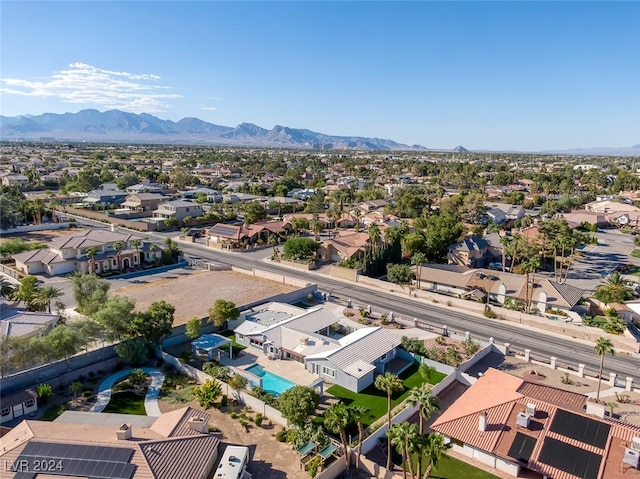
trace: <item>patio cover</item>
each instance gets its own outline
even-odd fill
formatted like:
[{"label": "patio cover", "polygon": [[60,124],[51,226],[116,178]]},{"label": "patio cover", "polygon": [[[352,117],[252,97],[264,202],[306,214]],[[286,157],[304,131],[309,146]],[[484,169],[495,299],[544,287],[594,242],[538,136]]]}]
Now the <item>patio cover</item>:
[{"label": "patio cover", "polygon": [[333,454],[338,449],[337,446],[333,445],[334,444],[329,444],[321,450],[320,450],[318,454],[325,460]]},{"label": "patio cover", "polygon": [[206,351],[209,360],[213,360],[213,351],[225,344],[229,344],[229,358],[232,358],[232,340],[226,337],[216,334],[211,333],[202,335],[191,343],[194,355],[197,355],[199,351]]},{"label": "patio cover", "polygon": [[308,442],[296,450],[300,455],[305,456],[311,452],[317,447],[316,443],[312,441],[308,441]]}]

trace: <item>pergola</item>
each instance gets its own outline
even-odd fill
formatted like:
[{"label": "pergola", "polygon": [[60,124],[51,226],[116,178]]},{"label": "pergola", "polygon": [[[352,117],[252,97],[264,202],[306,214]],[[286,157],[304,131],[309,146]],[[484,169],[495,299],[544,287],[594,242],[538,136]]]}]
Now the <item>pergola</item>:
[{"label": "pergola", "polygon": [[213,354],[214,350],[218,349],[225,344],[229,344],[229,358],[232,359],[232,340],[226,337],[216,334],[211,333],[202,335],[198,338],[191,342],[194,355],[206,352],[209,360],[213,360]]}]

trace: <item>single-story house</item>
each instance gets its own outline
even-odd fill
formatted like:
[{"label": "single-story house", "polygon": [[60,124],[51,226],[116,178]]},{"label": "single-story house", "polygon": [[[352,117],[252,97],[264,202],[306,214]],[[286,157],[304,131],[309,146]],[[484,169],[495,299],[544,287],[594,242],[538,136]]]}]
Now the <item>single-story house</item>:
[{"label": "single-story house", "polygon": [[640,466],[640,427],[605,417],[603,405],[588,402],[586,396],[524,379],[490,368],[433,422],[431,429],[443,435],[454,451],[515,477],[525,473],[530,477],[562,479],[621,479],[634,476]]},{"label": "single-story house", "polygon": [[8,465],[19,464],[20,470],[15,477],[34,477],[42,475],[42,464],[50,464],[47,477],[108,477],[114,479],[205,479],[213,476],[212,472],[218,458],[220,439],[207,431],[211,415],[193,408],[185,407],[156,417],[116,414],[98,414],[91,412],[67,411],[54,421],[24,420],[0,439],[0,461]]},{"label": "single-story house", "polygon": [[219,223],[210,228],[207,232],[207,242],[208,246],[218,248],[227,248],[232,249],[257,243],[260,240],[266,243],[272,234],[279,238],[288,235],[292,228],[291,224],[286,224],[282,221],[276,220],[270,220],[248,225],[232,225],[224,223]]},{"label": "single-story house", "polygon": [[317,375],[325,381],[339,385],[354,392],[359,392],[373,384],[376,374],[385,374],[388,364],[397,357],[405,358],[407,367],[413,363],[413,357],[399,349],[401,342],[400,337],[381,327],[359,329],[339,340],[337,347],[307,356],[305,360],[305,366],[307,370]]},{"label": "single-story house", "polygon": [[5,423],[17,418],[32,414],[38,410],[37,397],[37,393],[32,389],[28,389],[1,398],[0,403],[0,423]]},{"label": "single-story house", "polygon": [[318,250],[318,256],[321,261],[334,261],[339,262],[346,259],[361,258],[364,254],[365,247],[369,242],[369,236],[367,232],[342,231],[330,238],[323,239]]},{"label": "single-story house", "polygon": [[59,319],[59,315],[42,312],[29,312],[9,305],[5,299],[0,298],[0,342],[6,338],[27,337],[46,334],[52,328],[53,328]]},{"label": "single-story house", "polygon": [[118,206],[123,202],[124,202],[128,194],[127,192],[104,184],[104,187],[90,191],[83,199],[83,203],[89,206],[104,208]]},{"label": "single-story house", "polygon": [[573,310],[584,294],[583,290],[565,283],[559,283],[536,275],[533,292],[527,289],[526,282],[526,276],[505,272],[478,268],[470,269],[455,265],[430,265],[421,267],[421,275],[420,288],[424,290],[468,299],[487,300],[492,304],[504,305],[509,299],[513,301],[526,301],[528,293],[532,299],[532,307],[543,313],[550,308],[556,309],[567,312]]},{"label": "single-story house", "polygon": [[3,186],[16,186],[23,187],[29,185],[30,181],[28,177],[22,174],[18,173],[9,172],[5,172],[0,174],[0,181]]}]

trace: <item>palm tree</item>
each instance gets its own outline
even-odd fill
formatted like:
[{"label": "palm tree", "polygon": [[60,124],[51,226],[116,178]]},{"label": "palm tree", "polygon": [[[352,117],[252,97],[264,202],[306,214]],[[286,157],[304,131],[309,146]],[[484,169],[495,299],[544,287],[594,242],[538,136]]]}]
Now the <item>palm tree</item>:
[{"label": "palm tree", "polygon": [[120,260],[120,253],[124,248],[125,244],[121,241],[117,241],[113,244],[113,248],[116,253],[117,265],[118,269],[121,269]]},{"label": "palm tree", "polygon": [[89,259],[89,274],[93,274],[94,266],[94,260],[96,255],[98,251],[96,247],[89,247],[86,251],[87,258]]},{"label": "palm tree", "polygon": [[339,433],[343,448],[344,457],[347,469],[350,467],[350,451],[345,430],[353,421],[353,417],[351,413],[351,409],[343,403],[335,403],[325,412],[324,419],[324,426],[330,431],[334,433]]},{"label": "palm tree", "polygon": [[311,230],[314,234],[314,241],[319,242],[320,237],[320,233],[324,230],[324,226],[322,222],[319,218],[319,214],[317,213],[313,213],[312,219],[310,222],[310,228]]},{"label": "palm tree", "polygon": [[354,421],[356,421],[358,428],[358,453],[356,457],[356,461],[355,466],[357,471],[359,468],[360,460],[362,448],[362,444],[364,439],[364,433],[363,420],[365,416],[370,410],[364,406],[358,404],[350,406],[352,416]]},{"label": "palm tree", "polygon": [[351,215],[355,218],[356,222],[355,227],[356,232],[360,232],[360,217],[361,219],[363,213],[362,212],[359,208],[355,208],[351,213]]},{"label": "palm tree", "polygon": [[413,464],[411,453],[414,448],[413,444],[415,443],[418,437],[415,424],[406,422],[393,424],[387,431],[388,443],[395,446],[398,452],[402,455],[403,461],[403,475],[404,479],[407,477],[407,471],[406,469],[408,466],[411,477],[414,477]]},{"label": "palm tree", "polygon": [[500,238],[500,243],[502,246],[502,271],[505,272],[506,270],[506,259],[507,251],[512,240],[513,239],[509,236],[505,235]]},{"label": "palm tree", "polygon": [[[408,400],[412,406],[419,405],[419,433],[422,437],[424,430],[425,421],[429,419],[432,415],[434,413],[440,409],[438,397],[431,395],[431,386],[426,384],[421,387],[416,387],[411,390]],[[421,453],[418,457],[418,477],[422,476],[422,456]]]},{"label": "palm tree", "polygon": [[155,262],[156,257],[156,253],[158,246],[154,243],[152,243],[149,248],[149,252],[152,253],[152,256]]},{"label": "palm tree", "polygon": [[139,255],[139,247],[141,246],[142,242],[140,239],[135,239],[131,241],[131,246],[133,246],[135,248],[136,252],[136,258],[138,261],[140,265],[141,263]]},{"label": "palm tree", "polygon": [[51,313],[51,304],[52,300],[59,298],[64,294],[61,289],[50,286],[46,286],[41,289],[37,292],[37,296],[36,301],[42,305],[46,305],[49,313]]},{"label": "palm tree", "polygon": [[427,258],[424,253],[418,252],[413,255],[411,259],[411,263],[417,267],[417,273],[416,277],[417,281],[417,289],[420,290],[420,285],[422,268],[423,264],[427,262]]},{"label": "palm tree", "polygon": [[[526,307],[526,313],[530,313],[533,296],[533,294],[535,287],[535,276],[536,270],[540,267],[541,263],[540,257],[536,255],[529,258],[521,265],[526,274],[526,291],[525,295]],[[529,281],[529,274],[532,273],[532,280],[530,285]]]},{"label": "palm tree", "polygon": [[370,244],[375,245],[380,241],[381,237],[381,233],[380,229],[378,225],[374,223],[371,223],[368,228],[368,232]]},{"label": "palm tree", "polygon": [[330,209],[326,214],[327,219],[329,222],[331,226],[332,223],[333,227],[333,236],[335,236],[337,231],[337,225],[339,216],[338,216],[337,212],[332,209]]},{"label": "palm tree", "polygon": [[[387,427],[391,427],[391,411],[392,397],[393,393],[404,389],[402,382],[398,376],[387,371],[384,375],[378,375],[375,380],[374,384],[377,389],[384,391],[387,395]],[[391,442],[388,440],[387,449],[387,469],[391,469]]]},{"label": "palm tree", "polygon": [[428,462],[423,479],[427,479],[435,467],[437,467],[439,460],[444,453],[451,447],[451,444],[445,444],[443,435],[432,433],[426,436],[426,453],[428,457]]},{"label": "palm tree", "polygon": [[634,297],[633,291],[627,284],[622,274],[616,271],[611,274],[603,285],[598,286],[594,295],[595,298],[607,304],[617,302],[621,303]]},{"label": "palm tree", "polygon": [[13,286],[4,276],[0,276],[0,296],[5,298],[9,298],[11,297],[13,293],[15,288]]},{"label": "palm tree", "polygon": [[608,353],[615,356],[615,351],[612,343],[610,339],[601,337],[596,340],[594,348],[595,352],[600,356],[600,365],[598,379],[599,379],[597,392],[596,399],[597,403],[599,401],[599,397],[601,386],[602,377],[604,361],[604,356]]}]

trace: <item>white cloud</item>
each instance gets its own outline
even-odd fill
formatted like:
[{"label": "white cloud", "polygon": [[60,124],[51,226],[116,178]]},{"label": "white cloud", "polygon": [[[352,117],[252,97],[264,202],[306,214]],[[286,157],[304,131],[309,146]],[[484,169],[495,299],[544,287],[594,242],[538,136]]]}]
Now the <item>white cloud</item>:
[{"label": "white cloud", "polygon": [[216,107],[206,106],[202,106],[201,109],[204,110],[212,111],[216,111],[217,109]]},{"label": "white cloud", "polygon": [[136,74],[106,70],[83,63],[77,62],[69,65],[69,69],[60,71],[53,74],[50,79],[43,81],[35,81],[12,78],[0,78],[0,92],[5,94],[18,95],[46,98],[56,98],[69,103],[100,105],[109,108],[115,108],[137,113],[154,113],[166,111],[169,100],[182,98],[182,95],[171,93],[163,93],[171,87],[153,84],[162,78],[153,74]]},{"label": "white cloud", "polygon": [[209,97],[209,100],[216,101],[220,101],[224,99],[222,97],[218,97],[212,96],[214,97]]}]

